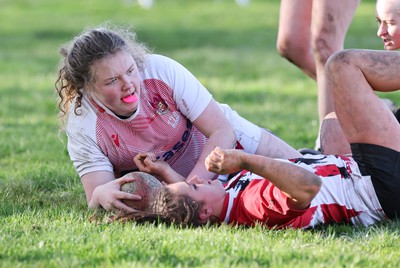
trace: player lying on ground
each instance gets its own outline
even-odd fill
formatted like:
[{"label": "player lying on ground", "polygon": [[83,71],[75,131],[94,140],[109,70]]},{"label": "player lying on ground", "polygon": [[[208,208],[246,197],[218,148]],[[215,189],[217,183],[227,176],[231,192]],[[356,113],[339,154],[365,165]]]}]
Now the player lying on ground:
[{"label": "player lying on ground", "polygon": [[[400,138],[400,125],[393,114],[373,91],[394,91],[400,89],[400,81],[396,78],[400,70],[400,54],[396,52],[357,50],[344,50],[331,57],[327,64],[327,85],[334,101],[337,118],[346,140],[351,144],[352,156],[318,155],[307,155],[302,158],[282,160],[248,154],[241,151],[216,149],[206,158],[206,166],[209,171],[220,173],[233,173],[244,169],[223,187],[218,180],[204,180],[195,176],[188,181],[171,184],[163,188],[153,204],[151,213],[134,213],[121,218],[142,221],[154,219],[185,225],[201,225],[209,222],[235,224],[251,226],[260,223],[268,227],[281,228],[311,228],[319,224],[342,223],[360,224],[367,226],[381,221],[397,218],[400,212]],[[141,159],[148,171],[171,170],[165,167],[159,168],[165,164]]]}]

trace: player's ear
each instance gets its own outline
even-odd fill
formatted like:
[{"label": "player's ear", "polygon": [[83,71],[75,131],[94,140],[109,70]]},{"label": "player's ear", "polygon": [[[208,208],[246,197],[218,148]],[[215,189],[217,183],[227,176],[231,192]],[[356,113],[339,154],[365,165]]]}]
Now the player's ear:
[{"label": "player's ear", "polygon": [[199,215],[199,220],[202,221],[207,221],[210,217],[212,214],[212,209],[211,207],[207,207],[203,206],[204,207],[200,210]]}]

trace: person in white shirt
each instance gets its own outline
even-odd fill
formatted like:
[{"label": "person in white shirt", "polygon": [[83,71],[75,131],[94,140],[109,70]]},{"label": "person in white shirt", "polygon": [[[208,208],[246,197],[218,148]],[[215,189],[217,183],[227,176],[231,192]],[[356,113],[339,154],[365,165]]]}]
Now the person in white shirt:
[{"label": "person in white shirt", "polygon": [[250,153],[267,154],[278,157],[292,157],[299,156],[298,152],[274,135],[241,117],[227,105],[217,103],[207,89],[182,65],[167,57],[150,53],[146,47],[136,40],[135,33],[128,29],[112,27],[107,25],[86,30],[60,49],[62,60],[56,85],[59,101],[60,114],[68,139],[68,152],[76,170],[81,178],[89,208],[102,207],[107,210],[120,210],[133,211],[121,199],[139,200],[139,196],[126,193],[120,190],[121,185],[130,179],[115,179],[138,169],[133,160],[138,153],[153,152],[156,159],[167,161],[181,176],[174,179],[178,181],[196,175],[215,180],[217,175],[206,170],[204,163],[206,156],[217,146],[224,148],[238,148]]}]

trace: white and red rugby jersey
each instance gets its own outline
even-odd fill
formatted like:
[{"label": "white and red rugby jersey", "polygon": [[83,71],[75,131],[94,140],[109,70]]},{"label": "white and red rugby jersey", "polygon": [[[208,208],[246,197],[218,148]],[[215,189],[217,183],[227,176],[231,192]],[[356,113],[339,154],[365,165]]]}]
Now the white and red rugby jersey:
[{"label": "white and red rugby jersey", "polygon": [[368,226],[386,218],[379,203],[369,176],[362,176],[355,161],[350,157],[315,155],[308,155],[302,158],[287,160],[320,176],[322,180],[322,186],[320,191],[312,201],[308,209],[300,210],[293,210],[287,207],[287,196],[279,189],[266,179],[250,172],[243,172],[232,179],[225,185],[227,194],[220,220],[225,223],[252,226],[259,223],[271,228],[312,228],[322,224],[339,223],[347,223]]},{"label": "white and red rugby jersey", "polygon": [[[178,63],[164,56],[152,54],[148,56],[145,66],[145,70],[141,73],[143,81],[139,99],[139,107],[136,113],[129,118],[125,119],[119,118],[99,101],[86,95],[82,98],[82,106],[78,115],[74,114],[73,109],[70,111],[66,129],[68,140],[68,151],[75,168],[80,176],[90,172],[99,171],[109,171],[115,173],[115,177],[119,177],[126,173],[138,169],[132,160],[138,152],[152,152],[160,159],[167,161],[175,171],[186,178],[191,171],[199,158],[207,138],[191,124],[204,111],[213,97],[208,91],[188,70]],[[227,105],[218,104],[235,128],[237,140],[245,151],[252,153],[256,151],[261,135],[260,128],[241,117]]]}]

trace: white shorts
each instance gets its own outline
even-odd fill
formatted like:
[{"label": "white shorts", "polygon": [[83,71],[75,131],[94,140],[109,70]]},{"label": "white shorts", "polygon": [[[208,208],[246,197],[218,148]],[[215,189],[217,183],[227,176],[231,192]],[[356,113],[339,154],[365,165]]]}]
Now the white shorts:
[{"label": "white shorts", "polygon": [[255,153],[259,145],[261,137],[262,132],[260,127],[247,120],[242,117],[235,111],[231,109],[228,105],[224,104],[220,104],[220,107],[226,116],[233,126],[236,134],[236,139],[239,144],[237,149],[240,149],[240,146],[248,153]]}]

